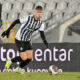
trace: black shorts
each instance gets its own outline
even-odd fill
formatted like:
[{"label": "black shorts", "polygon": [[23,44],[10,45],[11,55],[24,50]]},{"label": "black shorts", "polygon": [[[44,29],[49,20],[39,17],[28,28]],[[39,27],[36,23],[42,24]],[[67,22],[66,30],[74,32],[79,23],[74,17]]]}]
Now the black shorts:
[{"label": "black shorts", "polygon": [[15,40],[15,41],[17,48],[19,52],[25,52],[27,50],[33,50],[32,46],[31,45],[30,41],[25,41],[27,42],[23,41],[20,41],[16,39]]}]

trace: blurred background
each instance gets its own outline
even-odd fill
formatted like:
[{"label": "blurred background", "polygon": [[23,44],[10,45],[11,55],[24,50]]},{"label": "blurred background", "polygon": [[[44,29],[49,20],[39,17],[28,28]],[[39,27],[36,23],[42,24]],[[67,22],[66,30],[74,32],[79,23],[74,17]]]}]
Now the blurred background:
[{"label": "blurred background", "polygon": [[[80,34],[80,0],[0,0],[0,62],[1,66],[0,67],[0,71],[4,72],[4,66],[7,59],[10,59],[16,56],[19,56],[19,52],[18,52],[15,44],[15,37],[16,33],[20,27],[21,24],[17,24],[11,31],[10,37],[8,38],[4,37],[3,39],[1,36],[2,32],[6,30],[11,24],[13,21],[21,17],[32,14],[34,10],[37,5],[41,5],[42,6],[44,10],[43,11],[43,15],[41,19],[44,22],[45,26],[45,35],[49,44],[49,49],[46,48],[42,41],[40,37],[39,31],[34,32],[32,36],[32,40],[34,52],[34,59],[31,64],[24,68],[27,69],[37,69],[42,70],[40,69],[47,70],[49,66],[55,64],[53,65],[57,65],[65,72],[79,72],[80,70]],[[16,67],[16,64],[15,66],[12,66],[11,69],[15,69],[13,68]],[[78,80],[80,79],[80,75],[79,78]],[[44,72],[48,72],[48,70],[47,71]],[[75,80],[77,80],[76,78]],[[4,43],[6,44],[3,44]],[[9,44],[10,43],[12,44]],[[57,49],[54,49],[55,48]],[[37,51],[38,50],[40,51]],[[42,61],[39,61],[40,60]],[[70,79],[70,76],[69,77]]]},{"label": "blurred background", "polygon": [[[43,7],[44,11],[43,10],[43,15],[41,20],[45,23],[45,34],[48,42],[51,43],[56,43],[54,42],[59,43],[67,42],[74,43],[79,43],[80,41],[80,0],[0,0],[0,27],[1,27],[0,31],[0,35],[1,37],[1,33],[7,29],[13,21],[23,16],[29,15],[33,13],[35,6],[40,5]],[[16,25],[14,29],[13,29],[11,33],[10,38],[2,38],[0,39],[0,43],[15,43],[15,39],[14,41],[15,35],[20,26],[20,24],[19,24],[17,25]],[[34,34],[33,32],[32,41],[34,43],[42,43],[42,41],[39,34],[37,34],[38,32],[37,30]]]}]

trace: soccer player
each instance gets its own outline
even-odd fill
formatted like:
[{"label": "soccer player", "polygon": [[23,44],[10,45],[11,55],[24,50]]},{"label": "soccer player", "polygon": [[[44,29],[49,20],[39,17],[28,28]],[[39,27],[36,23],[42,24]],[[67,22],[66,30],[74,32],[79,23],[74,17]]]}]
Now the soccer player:
[{"label": "soccer player", "polygon": [[42,21],[40,19],[42,15],[43,11],[42,7],[40,6],[36,6],[35,11],[34,9],[34,14],[24,17],[21,18],[14,21],[8,29],[2,33],[2,37],[6,36],[9,37],[10,31],[16,24],[21,23],[21,26],[16,35],[15,40],[16,45],[18,50],[19,50],[20,54],[20,56],[18,56],[10,60],[9,59],[6,61],[5,70],[8,71],[9,67],[10,69],[11,64],[16,62],[20,62],[19,66],[15,69],[15,72],[23,74],[25,73],[22,71],[22,68],[28,64],[29,63],[30,63],[33,58],[33,49],[30,42],[32,33],[37,30],[39,30],[41,37],[43,41],[47,47],[48,49],[48,44],[45,37],[44,32],[44,25]]}]

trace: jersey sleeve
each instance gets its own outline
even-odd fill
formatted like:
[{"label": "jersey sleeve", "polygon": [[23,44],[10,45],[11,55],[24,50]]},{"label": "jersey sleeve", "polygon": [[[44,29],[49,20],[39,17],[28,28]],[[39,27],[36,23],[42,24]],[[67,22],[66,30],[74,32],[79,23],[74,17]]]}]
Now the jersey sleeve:
[{"label": "jersey sleeve", "polygon": [[44,23],[42,23],[41,28],[40,26],[39,31],[44,31]]},{"label": "jersey sleeve", "polygon": [[28,21],[28,17],[30,16],[24,16],[19,19],[21,24],[26,23]]}]

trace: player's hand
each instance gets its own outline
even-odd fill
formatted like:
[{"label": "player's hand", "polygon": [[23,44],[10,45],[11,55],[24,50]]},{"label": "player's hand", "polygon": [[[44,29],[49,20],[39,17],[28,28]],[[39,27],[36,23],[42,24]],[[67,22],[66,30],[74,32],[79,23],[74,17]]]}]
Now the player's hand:
[{"label": "player's hand", "polygon": [[8,39],[10,32],[11,31],[7,30],[5,31],[0,35],[3,37],[5,37],[5,35]]}]

